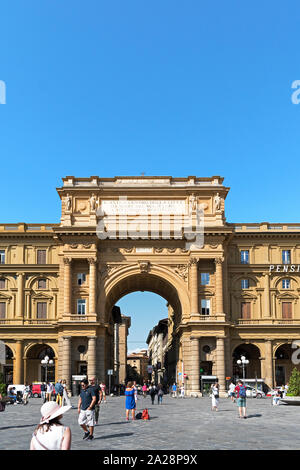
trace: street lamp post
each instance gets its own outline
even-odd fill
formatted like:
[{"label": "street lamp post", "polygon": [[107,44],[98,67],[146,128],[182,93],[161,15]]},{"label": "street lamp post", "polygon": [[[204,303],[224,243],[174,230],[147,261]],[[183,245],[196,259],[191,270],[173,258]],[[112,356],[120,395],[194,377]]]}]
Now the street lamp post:
[{"label": "street lamp post", "polygon": [[42,366],[45,367],[45,382],[47,382],[47,378],[48,366],[53,364],[53,360],[49,358],[50,357],[46,355],[41,361]]},{"label": "street lamp post", "polygon": [[241,367],[242,367],[243,375],[243,380],[245,380],[245,366],[249,364],[249,360],[247,360],[245,356],[241,356],[241,358],[237,360],[237,364]]}]

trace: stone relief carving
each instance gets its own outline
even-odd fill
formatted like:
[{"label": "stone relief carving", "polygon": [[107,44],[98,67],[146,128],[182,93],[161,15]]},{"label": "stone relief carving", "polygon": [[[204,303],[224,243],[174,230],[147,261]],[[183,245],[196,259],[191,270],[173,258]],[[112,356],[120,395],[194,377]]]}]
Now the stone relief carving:
[{"label": "stone relief carving", "polygon": [[150,262],[148,261],[138,261],[139,266],[141,273],[145,272],[149,272],[150,268]]}]

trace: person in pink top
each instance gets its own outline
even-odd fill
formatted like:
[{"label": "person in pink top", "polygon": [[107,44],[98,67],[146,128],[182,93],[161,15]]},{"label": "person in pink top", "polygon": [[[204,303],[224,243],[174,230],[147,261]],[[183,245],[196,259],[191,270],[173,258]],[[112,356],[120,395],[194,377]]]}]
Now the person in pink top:
[{"label": "person in pink top", "polygon": [[145,398],[147,394],[147,386],[144,382],[144,384],[142,388],[143,393],[143,397]]}]

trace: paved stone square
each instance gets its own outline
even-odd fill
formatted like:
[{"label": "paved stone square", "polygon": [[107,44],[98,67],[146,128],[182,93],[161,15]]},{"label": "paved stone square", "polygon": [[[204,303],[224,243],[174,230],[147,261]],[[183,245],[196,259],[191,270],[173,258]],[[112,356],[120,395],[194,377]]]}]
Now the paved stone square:
[{"label": "paved stone square", "polygon": [[[211,402],[210,398],[172,398],[164,395],[163,405],[151,405],[150,397],[138,399],[137,412],[148,406],[151,419],[148,423],[141,420],[126,422],[124,409],[125,397],[108,397],[108,403],[101,405],[99,424],[95,429],[95,440],[86,442],[82,440],[83,432],[77,423],[77,398],[72,397],[72,402],[76,407],[63,416],[63,423],[70,426],[72,431],[72,449],[115,450],[134,450],[141,449],[148,450],[235,449],[300,449],[300,407],[283,405],[275,407],[271,406],[271,399],[247,399],[248,420],[238,419],[237,406],[228,399],[220,399],[220,412],[212,412],[210,406]],[[41,399],[32,398],[27,406],[19,405],[7,405],[5,412],[0,413],[0,449],[12,449],[19,450],[28,449],[32,433],[40,419]]]}]

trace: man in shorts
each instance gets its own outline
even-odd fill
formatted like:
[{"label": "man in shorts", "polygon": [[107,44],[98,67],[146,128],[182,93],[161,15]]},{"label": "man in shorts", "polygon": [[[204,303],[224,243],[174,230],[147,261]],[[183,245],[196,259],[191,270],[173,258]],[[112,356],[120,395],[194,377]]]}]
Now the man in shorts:
[{"label": "man in shorts", "polygon": [[237,400],[237,405],[239,408],[239,418],[247,419],[246,412],[246,387],[241,380],[239,380],[235,389]]},{"label": "man in shorts", "polygon": [[97,425],[98,423],[100,407],[100,401],[101,399],[100,394],[101,390],[99,385],[96,382],[96,378],[94,377],[92,377],[89,382],[90,382],[90,387],[93,388],[94,391],[96,396],[95,413],[95,424]]},{"label": "man in shorts", "polygon": [[97,399],[94,389],[90,387],[87,379],[84,379],[81,383],[81,390],[78,403],[78,412],[79,416],[78,420],[78,424],[82,427],[85,432],[83,439],[91,440],[95,437],[93,435],[95,423],[95,413],[94,409]]}]

